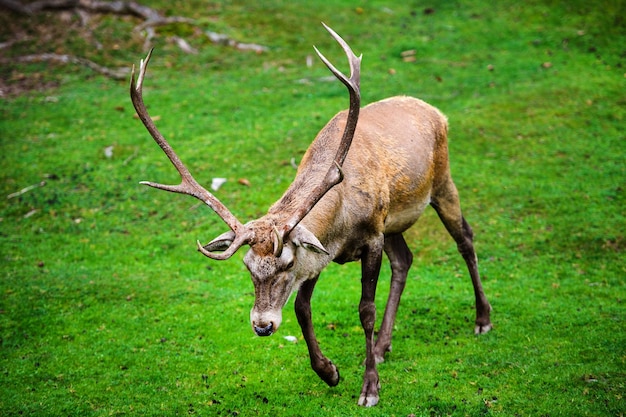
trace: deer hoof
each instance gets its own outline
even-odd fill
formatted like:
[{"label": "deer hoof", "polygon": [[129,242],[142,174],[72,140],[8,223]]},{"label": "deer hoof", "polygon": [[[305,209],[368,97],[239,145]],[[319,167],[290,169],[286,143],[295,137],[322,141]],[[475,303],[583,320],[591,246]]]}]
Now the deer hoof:
[{"label": "deer hoof", "polygon": [[371,382],[365,381],[363,387],[358,403],[359,406],[370,407],[377,405],[379,401],[379,397],[378,393],[380,389],[380,383],[378,379],[375,383]]},{"label": "deer hoof", "polygon": [[476,335],[483,334],[488,332],[492,329],[492,325],[493,324],[489,323],[485,325],[481,325],[479,324],[475,326],[474,332]]},{"label": "deer hoof", "polygon": [[332,387],[338,385],[338,384],[340,380],[340,376],[338,370],[334,364],[332,364],[332,366],[334,370],[334,372],[328,380],[326,380],[326,383],[330,386]]},{"label": "deer hoof", "polygon": [[378,395],[373,396],[369,396],[361,395],[359,399],[358,404],[360,406],[368,407],[372,407],[378,404],[379,400],[379,399]]},{"label": "deer hoof", "polygon": [[314,368],[319,377],[331,387],[337,386],[340,380],[340,375],[337,368],[331,361],[327,360],[324,366],[320,368]]}]

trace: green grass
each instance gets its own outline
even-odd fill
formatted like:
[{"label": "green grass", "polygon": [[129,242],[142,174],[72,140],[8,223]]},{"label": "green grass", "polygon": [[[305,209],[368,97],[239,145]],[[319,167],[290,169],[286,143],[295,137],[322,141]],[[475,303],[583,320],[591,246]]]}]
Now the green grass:
[{"label": "green grass", "polygon": [[[310,369],[307,352],[290,301],[279,333],[270,338],[255,338],[248,323],[254,292],[239,253],[228,262],[212,261],[195,252],[195,239],[209,240],[227,228],[218,217],[191,199],[138,186],[139,180],[176,181],[175,172],[134,115],[125,83],[101,78],[85,69],[42,65],[4,66],[0,72],[9,84],[25,75],[59,83],[58,88],[0,100],[0,255],[0,415],[176,415],[481,416],[620,416],[626,411],[625,205],[626,27],[623,1],[556,1],[403,3],[337,1],[314,5],[299,1],[206,3],[197,1],[174,6],[161,0],[150,3],[168,14],[193,16],[209,28],[243,41],[270,45],[271,51],[258,55],[212,45],[182,24],[161,29],[145,88],[145,99],[160,128],[201,183],[209,184],[212,177],[229,178],[217,195],[243,221],[262,215],[294,178],[289,159],[299,159],[319,128],[348,102],[343,86],[318,80],[329,73],[319,62],[307,69],[305,62],[315,43],[340,69],[346,66],[340,51],[318,22],[325,21],[363,55],[362,90],[364,104],[395,94],[417,95],[441,109],[449,118],[451,164],[466,216],[475,231],[484,285],[493,307],[494,331],[479,337],[473,336],[473,296],[463,262],[431,209],[406,236],[416,256],[398,315],[392,352],[379,368],[382,383],[381,402],[374,410],[356,407],[363,371],[364,343],[357,310],[359,295],[359,265],[331,265],[323,274],[313,299],[314,321],[323,351],[339,366],[342,382],[329,389]],[[134,22],[101,16],[95,35],[105,46],[119,41],[128,48],[93,50],[87,41],[34,40],[21,46],[28,53],[45,48],[84,55],[98,62],[130,66],[144,56],[140,41],[127,34]],[[181,34],[201,51],[187,56],[165,40],[167,34]],[[389,282],[388,267],[383,268],[377,303],[382,312]],[[47,184],[10,200],[5,196],[43,180]],[[401,51],[416,49],[416,62],[402,62]],[[298,335],[299,343],[286,342],[284,335]],[[113,157],[105,158],[104,149],[113,145]],[[250,188],[237,183],[240,177],[250,180]]]}]

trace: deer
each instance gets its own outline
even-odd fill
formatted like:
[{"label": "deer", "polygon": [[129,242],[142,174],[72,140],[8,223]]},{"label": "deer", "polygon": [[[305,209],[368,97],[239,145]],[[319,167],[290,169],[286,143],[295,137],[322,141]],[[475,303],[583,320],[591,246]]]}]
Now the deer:
[{"label": "deer", "polygon": [[[180,185],[168,185],[145,181],[140,184],[171,192],[190,195],[206,204],[225,222],[229,229],[205,245],[197,241],[197,249],[211,260],[227,260],[243,246],[250,246],[243,260],[250,274],[254,289],[254,303],[250,313],[251,328],[259,336],[269,336],[277,332],[282,322],[282,311],[292,293],[297,293],[294,304],[296,317],[308,349],[312,369],[329,386],[335,386],[340,382],[339,368],[323,354],[317,341],[312,320],[311,297],[322,270],[333,261],[340,264],[352,261],[361,262],[361,294],[358,310],[365,337],[365,370],[358,405],[370,407],[379,403],[380,380],[377,366],[391,350],[392,331],[413,256],[403,236],[429,205],[434,208],[465,262],[473,285],[475,300],[475,334],[484,334],[493,328],[490,319],[491,307],[482,288],[473,241],[473,231],[462,214],[458,192],[450,173],[447,138],[448,119],[436,108],[419,99],[406,96],[396,96],[378,101],[361,108],[360,75],[362,55],[356,56],[349,45],[333,29],[322,23],[347,56],[351,76],[344,75],[314,46],[316,53],[334,76],[346,86],[349,94],[349,108],[336,114],[319,132],[302,158],[293,181],[278,201],[261,217],[243,224],[210,192],[198,183],[150,118],[143,100],[142,87],[152,50],[140,64],[137,78],[132,66],[130,96],[138,117],[181,176]],[[375,336],[376,311],[375,296],[384,252],[391,266],[390,290],[380,328]]]}]

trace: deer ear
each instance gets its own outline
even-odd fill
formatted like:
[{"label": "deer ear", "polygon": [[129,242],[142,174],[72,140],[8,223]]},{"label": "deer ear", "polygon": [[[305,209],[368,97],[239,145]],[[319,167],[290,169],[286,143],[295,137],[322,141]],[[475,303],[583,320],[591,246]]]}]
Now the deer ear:
[{"label": "deer ear", "polygon": [[320,254],[330,255],[328,252],[314,234],[303,226],[298,224],[290,234],[291,240],[296,246],[300,246],[307,250]]},{"label": "deer ear", "polygon": [[232,230],[222,234],[207,244],[202,247],[209,252],[225,251],[232,243],[235,238],[235,234]]}]

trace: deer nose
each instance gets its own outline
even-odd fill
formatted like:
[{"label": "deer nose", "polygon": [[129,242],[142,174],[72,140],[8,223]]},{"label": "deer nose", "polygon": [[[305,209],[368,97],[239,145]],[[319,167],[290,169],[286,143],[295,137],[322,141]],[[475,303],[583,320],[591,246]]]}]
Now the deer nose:
[{"label": "deer nose", "polygon": [[263,327],[260,327],[256,325],[254,325],[254,329],[255,333],[259,336],[268,336],[272,335],[274,327],[272,322],[270,322],[267,326]]}]

